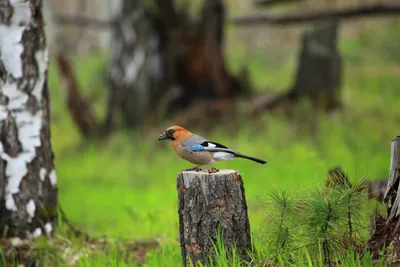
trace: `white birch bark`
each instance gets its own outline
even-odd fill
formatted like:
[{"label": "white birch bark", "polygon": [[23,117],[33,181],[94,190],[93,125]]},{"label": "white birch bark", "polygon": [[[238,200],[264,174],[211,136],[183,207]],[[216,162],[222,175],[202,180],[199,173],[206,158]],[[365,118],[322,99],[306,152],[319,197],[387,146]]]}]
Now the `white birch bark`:
[{"label": "white birch bark", "polygon": [[118,22],[112,27],[111,48],[111,61],[109,73],[111,84],[110,109],[113,109],[112,105],[119,105],[112,100],[118,90],[120,95],[121,108],[123,116],[129,126],[143,122],[151,109],[152,111],[152,100],[159,94],[163,77],[163,65],[162,56],[160,50],[160,39],[154,25],[141,0],[119,0],[113,2],[111,7],[112,17]]},{"label": "white birch bark", "polygon": [[49,99],[47,83],[48,54],[46,44],[42,11],[42,2],[34,0],[0,0],[0,219],[0,232],[6,230],[9,236],[24,236],[27,232],[37,235],[43,233],[49,234],[53,231],[57,213],[57,193],[56,174],[53,163],[53,155],[51,147],[49,117]]}]

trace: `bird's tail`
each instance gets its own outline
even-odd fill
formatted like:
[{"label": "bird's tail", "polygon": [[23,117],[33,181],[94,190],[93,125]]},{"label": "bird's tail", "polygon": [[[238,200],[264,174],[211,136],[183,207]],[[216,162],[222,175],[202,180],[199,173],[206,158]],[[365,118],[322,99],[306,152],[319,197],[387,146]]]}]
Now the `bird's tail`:
[{"label": "bird's tail", "polygon": [[261,159],[256,158],[249,156],[248,156],[241,154],[237,153],[236,152],[235,157],[248,159],[254,161],[258,163],[263,164],[267,163],[267,162]]}]

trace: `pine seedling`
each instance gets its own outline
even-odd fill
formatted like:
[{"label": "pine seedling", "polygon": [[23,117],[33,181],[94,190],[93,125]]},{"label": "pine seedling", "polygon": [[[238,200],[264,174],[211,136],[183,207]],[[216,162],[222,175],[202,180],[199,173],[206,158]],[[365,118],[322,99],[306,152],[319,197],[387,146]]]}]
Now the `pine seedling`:
[{"label": "pine seedling", "polygon": [[283,255],[289,253],[295,241],[294,230],[295,224],[294,215],[298,206],[298,196],[294,193],[290,193],[284,190],[278,190],[271,185],[267,192],[267,203],[269,212],[268,214],[267,223],[270,231],[268,239],[271,250],[276,255]]},{"label": "pine seedling", "polygon": [[364,180],[357,183],[352,185],[348,188],[340,192],[345,195],[346,200],[344,203],[346,210],[347,215],[346,219],[347,227],[347,232],[349,239],[349,244],[344,244],[346,247],[355,249],[356,241],[359,240],[359,230],[362,223],[363,216],[361,215],[363,201],[366,201],[365,188],[366,190]]},{"label": "pine seedling", "polygon": [[328,190],[318,189],[314,192],[311,192],[310,196],[305,202],[307,210],[305,214],[305,222],[308,229],[304,232],[308,239],[312,240],[314,239],[315,244],[320,243],[321,253],[323,257],[323,264],[330,264],[331,251],[338,248],[337,239],[338,233],[340,233],[340,224],[345,212],[343,209],[343,203],[345,196],[336,190]]},{"label": "pine seedling", "polygon": [[343,196],[343,208],[346,212],[346,213],[342,220],[344,226],[342,236],[342,243],[341,245],[343,249],[350,249],[359,250],[357,241],[360,241],[360,233],[363,217],[361,213],[363,204],[365,202],[368,191],[368,184],[365,179],[362,180],[354,184],[350,183],[349,179],[344,171],[339,166],[328,171],[328,179],[326,183],[328,190],[336,191]]}]

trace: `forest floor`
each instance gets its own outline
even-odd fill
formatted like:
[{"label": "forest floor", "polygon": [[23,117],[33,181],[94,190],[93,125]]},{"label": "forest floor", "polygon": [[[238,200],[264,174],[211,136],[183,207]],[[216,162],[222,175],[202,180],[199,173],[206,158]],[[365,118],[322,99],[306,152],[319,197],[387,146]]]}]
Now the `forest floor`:
[{"label": "forest floor", "polygon": [[[59,186],[59,201],[69,220],[79,229],[92,237],[103,237],[103,241],[89,242],[82,238],[72,238],[62,222],[58,228],[58,236],[49,244],[40,246],[45,253],[53,245],[62,249],[58,257],[47,258],[49,267],[55,262],[61,265],[94,266],[124,266],[124,261],[131,267],[138,258],[147,266],[176,266],[181,260],[179,241],[177,205],[176,178],[179,171],[192,165],[177,157],[167,143],[157,141],[157,135],[149,136],[137,131],[119,131],[106,141],[86,141],[79,135],[63,100],[63,89],[55,65],[51,61],[50,76],[52,123],[52,139]],[[365,36],[340,39],[340,51],[344,58],[343,102],[345,108],[330,115],[321,115],[318,134],[312,134],[309,129],[310,109],[305,103],[296,108],[297,114],[291,121],[278,112],[264,115],[261,122],[241,121],[241,127],[233,133],[220,126],[209,136],[209,140],[216,140],[243,153],[267,160],[269,164],[263,165],[240,159],[216,164],[215,167],[239,170],[243,175],[251,229],[257,246],[262,250],[268,228],[266,214],[269,206],[264,200],[270,185],[282,189],[292,190],[298,193],[324,186],[328,169],[340,165],[348,174],[352,183],[362,179],[387,178],[390,164],[390,140],[399,134],[400,114],[400,51],[398,47],[400,36],[394,36],[395,31],[372,29]],[[287,55],[279,60],[268,51],[259,51],[246,60],[240,47],[230,49],[227,58],[232,67],[247,62],[252,80],[258,92],[270,88],[282,92],[291,85],[296,62],[296,47],[292,45],[274,52]],[[106,60],[102,53],[96,53],[83,60],[75,60],[76,72],[84,92],[91,100],[99,117],[105,113],[106,81],[100,77],[104,76]],[[127,261],[121,252],[137,251],[130,244],[136,242],[150,242],[143,245],[136,260]],[[373,212],[376,203],[372,201],[366,209],[363,238],[367,240],[369,228],[369,217]]]}]

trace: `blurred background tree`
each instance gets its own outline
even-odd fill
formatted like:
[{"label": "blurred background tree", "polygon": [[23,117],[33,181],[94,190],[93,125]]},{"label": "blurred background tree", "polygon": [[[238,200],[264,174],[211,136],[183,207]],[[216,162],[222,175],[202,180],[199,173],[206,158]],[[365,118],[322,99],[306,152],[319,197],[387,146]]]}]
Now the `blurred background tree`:
[{"label": "blurred background tree", "polygon": [[[190,17],[189,2],[178,4],[173,1],[156,1],[152,3],[146,3],[142,1],[117,1],[113,4],[114,10],[108,22],[71,15],[54,15],[57,22],[98,27],[109,26],[111,36],[111,51],[108,75],[109,87],[108,107],[101,132],[109,132],[121,116],[124,125],[128,127],[134,127],[144,123],[160,121],[179,111],[185,110],[193,104],[199,104],[201,99],[212,100],[230,99],[244,93],[249,93],[251,88],[245,78],[238,78],[228,73],[223,51],[225,12],[225,7],[221,1],[204,1],[201,9],[197,10],[194,17]],[[72,102],[81,102],[79,96],[70,89],[68,93]],[[199,117],[198,112],[191,112],[191,115],[182,122],[189,123]],[[224,113],[225,105],[214,114]],[[71,75],[64,75],[68,81],[74,80]],[[80,126],[82,132],[87,135],[88,130]],[[74,116],[78,125],[84,125],[79,122],[80,118]],[[65,55],[66,49],[62,49],[57,52]],[[207,102],[201,102],[203,107],[209,106]],[[73,105],[76,110],[80,105]]]},{"label": "blurred background tree", "polygon": [[[391,15],[400,12],[399,4],[387,1],[366,3],[350,6],[343,1],[328,2],[308,1],[259,1],[254,3],[254,9],[261,8],[271,9],[275,6],[293,12],[279,15],[270,12],[265,14],[256,13],[234,18],[227,18],[223,1],[122,1],[104,2],[88,1],[72,2],[68,4],[55,0],[48,3],[53,11],[50,19],[59,26],[48,28],[53,40],[59,40],[62,45],[57,48],[59,56],[66,60],[69,50],[82,51],[99,46],[105,48],[105,40],[109,40],[110,52],[107,78],[108,96],[108,103],[103,122],[99,123],[93,114],[83,120],[80,116],[72,116],[82,133],[87,136],[95,132],[108,133],[120,122],[126,127],[159,123],[167,118],[172,119],[177,123],[205,128],[213,128],[212,124],[199,118],[199,110],[206,112],[212,107],[208,115],[213,116],[215,121],[231,121],[237,112],[237,101],[231,101],[240,96],[250,96],[254,90],[249,80],[247,68],[243,65],[241,71],[231,74],[225,58],[225,32],[230,22],[237,26],[256,25],[258,32],[262,29],[263,33],[256,36],[273,36],[268,24],[287,25],[296,25],[300,23],[313,23],[313,29],[303,33],[296,71],[293,84],[286,93],[273,96],[269,93],[263,96],[253,96],[256,101],[249,105],[249,115],[261,115],[264,111],[283,107],[289,114],[293,114],[293,105],[303,98],[309,99],[316,110],[313,119],[314,131],[320,108],[330,112],[341,106],[342,60],[337,48],[338,20],[362,16]],[[69,106],[72,113],[79,114],[91,114],[90,107],[82,108],[83,98],[80,94],[79,86],[75,86],[75,90],[67,90]],[[64,73],[65,79],[71,84],[73,73],[68,74]],[[237,5],[244,5],[244,1],[238,1]],[[250,27],[247,31],[254,32]]]}]

